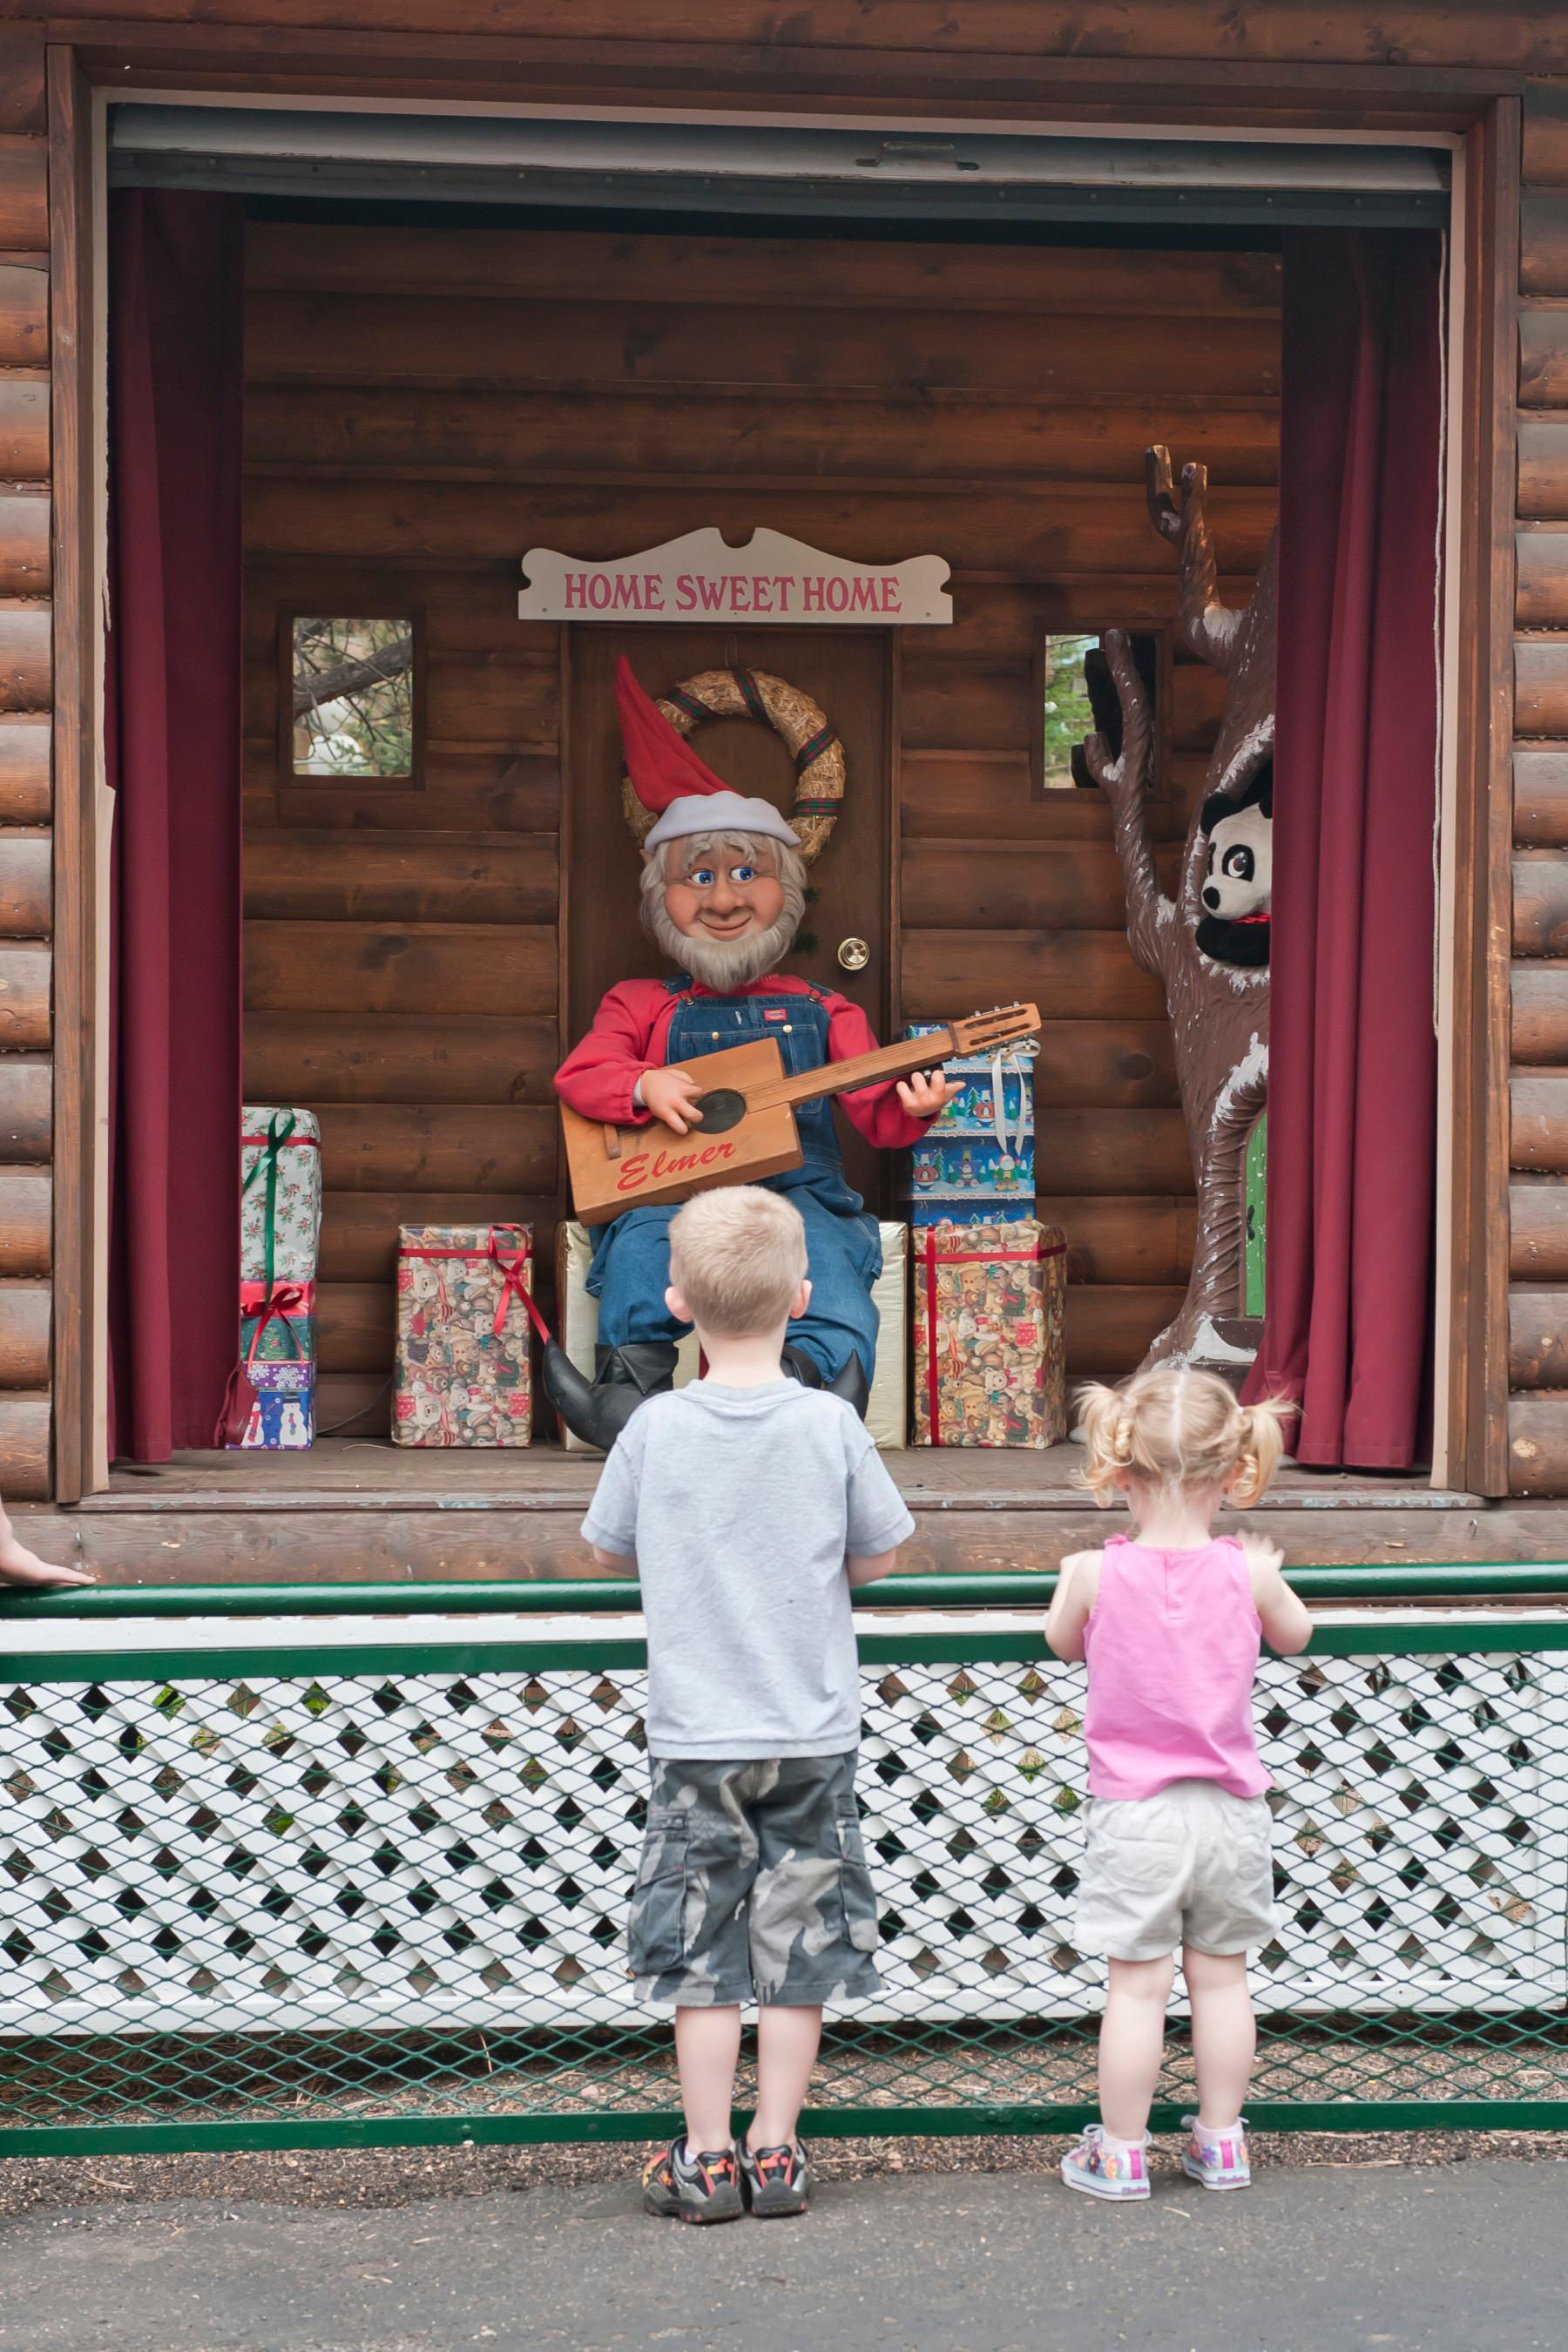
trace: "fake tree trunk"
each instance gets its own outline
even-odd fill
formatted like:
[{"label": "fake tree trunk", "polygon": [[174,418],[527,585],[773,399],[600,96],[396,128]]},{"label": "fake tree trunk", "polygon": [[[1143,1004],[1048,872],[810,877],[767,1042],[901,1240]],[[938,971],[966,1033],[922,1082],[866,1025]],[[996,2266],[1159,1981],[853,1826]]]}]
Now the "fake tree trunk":
[{"label": "fake tree trunk", "polygon": [[1268,977],[1267,965],[1245,969],[1205,955],[1195,941],[1209,848],[1200,813],[1213,794],[1238,800],[1273,756],[1277,545],[1272,540],[1246,608],[1238,612],[1220,605],[1215,595],[1215,558],[1205,519],[1206,467],[1191,464],[1183,470],[1180,505],[1173,499],[1170,453],[1159,446],[1146,453],[1150,519],[1179,550],[1181,587],[1178,632],[1184,645],[1226,677],[1225,719],[1187,836],[1175,898],[1160,890],[1149,829],[1153,736],[1147,698],[1125,635],[1109,632],[1103,645],[1121,709],[1121,746],[1117,757],[1102,734],[1084,746],[1089,771],[1111,803],[1132,955],[1163,986],[1173,1037],[1176,1071],[1197,1193],[1194,1258],[1187,1293],[1179,1314],[1151,1348],[1146,1361],[1224,1360],[1229,1353],[1214,1329],[1215,1318],[1240,1313],[1245,1227],[1244,1166],[1248,1136],[1267,1097]]}]

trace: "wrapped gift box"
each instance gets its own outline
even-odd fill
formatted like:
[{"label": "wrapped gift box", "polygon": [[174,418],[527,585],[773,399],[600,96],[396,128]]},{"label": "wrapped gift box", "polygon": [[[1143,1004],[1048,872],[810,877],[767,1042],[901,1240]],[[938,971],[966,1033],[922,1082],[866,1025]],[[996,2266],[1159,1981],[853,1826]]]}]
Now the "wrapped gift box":
[{"label": "wrapped gift box", "polygon": [[522,1298],[532,1291],[532,1231],[528,1225],[483,1226],[420,1225],[400,1227],[393,1437],[398,1444],[437,1446],[524,1446],[531,1435],[531,1320]]},{"label": "wrapped gift box", "polygon": [[321,1170],[319,1124],[311,1113],[301,1108],[246,1106],[242,1112],[241,1173],[241,1280],[268,1286],[284,1283],[315,1282],[321,1213]]},{"label": "wrapped gift box", "polygon": [[265,1283],[242,1280],[240,1286],[241,1353],[247,1365],[259,1361],[316,1361],[315,1283],[278,1283],[269,1293]]},{"label": "wrapped gift box", "polygon": [[[909,1228],[901,1223],[884,1222],[879,1225],[884,1267],[872,1294],[880,1317],[876,1368],[868,1405],[867,1426],[880,1450],[903,1449],[908,1443],[907,1339],[908,1307],[907,1250]],[[584,1288],[592,1254],[592,1235],[577,1222],[564,1222],[558,1231],[556,1251],[556,1300],[562,1346],[574,1365],[589,1380],[594,1377],[598,1302]],[[699,1375],[700,1367],[695,1335],[679,1343],[673,1385],[679,1388]],[[562,1439],[566,1451],[592,1452],[582,1440],[563,1427]]]},{"label": "wrapped gift box", "polygon": [[913,1367],[917,1444],[1049,1447],[1065,1437],[1067,1425],[1064,1343],[1066,1242],[1061,1230],[1029,1218],[975,1226],[949,1221],[916,1231],[912,1235]]},{"label": "wrapped gift box", "polygon": [[246,1369],[252,1393],[248,1416],[237,1450],[306,1450],[314,1443],[316,1366],[313,1361],[269,1361],[258,1360]]},{"label": "wrapped gift box", "polygon": [[[956,1057],[944,1064],[944,1075],[961,1089],[907,1157],[903,1190],[912,1224],[924,1227],[945,1221],[967,1223],[1011,1222],[1032,1217],[1035,1185],[1034,1045],[1032,1040],[989,1056]],[[939,1024],[915,1024],[907,1032],[912,1037],[931,1034]]]}]

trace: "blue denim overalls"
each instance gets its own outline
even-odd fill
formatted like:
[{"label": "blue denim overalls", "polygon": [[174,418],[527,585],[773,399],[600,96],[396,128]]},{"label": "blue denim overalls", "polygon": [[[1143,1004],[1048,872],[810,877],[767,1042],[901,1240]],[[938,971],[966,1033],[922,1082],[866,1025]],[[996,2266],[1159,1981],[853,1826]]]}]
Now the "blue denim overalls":
[{"label": "blue denim overalls", "polygon": [[[879,1318],[869,1293],[882,1268],[879,1226],[844,1177],[830,1104],[826,1099],[796,1108],[797,1129],[805,1157],[801,1166],[763,1180],[768,1187],[788,1194],[805,1220],[812,1294],[807,1316],[790,1325],[786,1339],[813,1357],[826,1381],[834,1380],[856,1353],[868,1382],[873,1375]],[[827,1064],[829,1017],[821,993],[754,993],[738,998],[690,995],[691,981],[683,973],[664,983],[678,1002],[667,1043],[666,1064],[685,1063],[704,1055],[770,1036],[779,1045],[787,1075],[798,1075]],[[673,1208],[647,1207],[631,1210],[599,1229],[586,1287],[599,1301],[598,1340],[602,1346],[679,1339],[690,1328],[671,1318],[663,1301],[668,1280],[668,1233]]]}]

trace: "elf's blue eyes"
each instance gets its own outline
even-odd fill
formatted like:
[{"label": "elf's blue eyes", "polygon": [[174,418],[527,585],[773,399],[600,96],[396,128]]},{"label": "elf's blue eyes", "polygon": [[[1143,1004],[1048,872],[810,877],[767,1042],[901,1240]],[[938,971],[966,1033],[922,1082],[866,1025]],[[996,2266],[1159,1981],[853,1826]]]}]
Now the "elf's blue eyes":
[{"label": "elf's blue eyes", "polygon": [[[703,889],[711,887],[718,878],[715,870],[710,868],[700,868],[692,870],[686,877],[689,886]],[[730,879],[735,885],[745,886],[757,877],[756,869],[748,865],[741,865],[730,870]]]},{"label": "elf's blue eyes", "polygon": [[755,868],[743,865],[731,869],[731,878],[734,883],[744,885],[755,878]]}]

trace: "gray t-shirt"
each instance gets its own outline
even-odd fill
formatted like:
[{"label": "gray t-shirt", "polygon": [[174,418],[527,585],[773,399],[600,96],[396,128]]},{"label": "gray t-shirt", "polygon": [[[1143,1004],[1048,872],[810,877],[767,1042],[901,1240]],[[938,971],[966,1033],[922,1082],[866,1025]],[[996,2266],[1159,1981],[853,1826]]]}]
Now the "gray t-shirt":
[{"label": "gray t-shirt", "polygon": [[867,1431],[843,1400],[784,1380],[755,1388],[727,1388],[705,1380],[647,1400],[633,1415],[607,1459],[582,1532],[590,1543],[637,1560],[647,1633],[650,1683],[647,1723],[649,1753],[668,1759],[741,1759],[839,1754],[858,1744],[858,1673],[846,1556],[886,1553],[913,1533],[913,1523]]}]

